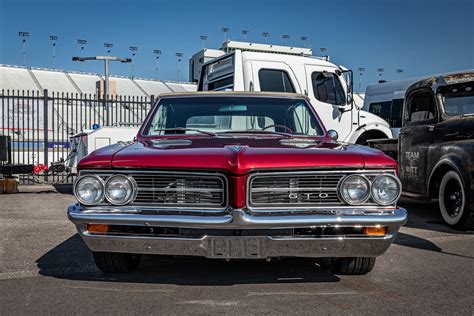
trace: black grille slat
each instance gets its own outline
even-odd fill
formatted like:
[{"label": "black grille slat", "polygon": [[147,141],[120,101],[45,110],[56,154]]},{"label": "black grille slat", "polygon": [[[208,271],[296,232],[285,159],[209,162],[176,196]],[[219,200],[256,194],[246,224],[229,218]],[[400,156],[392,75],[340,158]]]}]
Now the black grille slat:
[{"label": "black grille slat", "polygon": [[256,175],[250,180],[249,197],[251,206],[260,207],[298,206],[302,207],[307,206],[322,206],[326,205],[333,206],[342,205],[337,193],[337,187],[339,182],[346,174],[342,173],[332,174],[317,173],[307,174],[299,174],[291,173],[285,174],[284,173],[272,175],[268,174],[264,175]]},{"label": "black grille slat", "polygon": [[169,207],[192,208],[224,208],[226,205],[226,186],[224,176],[200,174],[199,175],[187,174],[180,174],[148,173],[134,174],[130,174],[136,182],[138,187],[138,193],[136,198],[133,203],[135,205],[143,205]]}]

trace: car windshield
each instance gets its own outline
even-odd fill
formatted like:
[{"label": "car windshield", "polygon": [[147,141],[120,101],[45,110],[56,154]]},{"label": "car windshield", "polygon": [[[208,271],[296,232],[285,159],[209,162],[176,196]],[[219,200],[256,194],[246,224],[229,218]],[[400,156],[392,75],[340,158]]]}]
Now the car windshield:
[{"label": "car windshield", "polygon": [[446,114],[454,116],[459,115],[465,115],[474,114],[474,82],[469,82],[446,86],[440,94],[443,103]]},{"label": "car windshield", "polygon": [[162,98],[153,113],[152,117],[144,128],[143,135],[148,136],[178,134],[203,134],[210,135],[222,133],[247,133],[270,134],[290,137],[294,135],[305,136],[323,136],[324,132],[316,117],[305,100],[294,98],[264,97],[210,96],[206,97],[194,96],[192,97],[182,97]]}]

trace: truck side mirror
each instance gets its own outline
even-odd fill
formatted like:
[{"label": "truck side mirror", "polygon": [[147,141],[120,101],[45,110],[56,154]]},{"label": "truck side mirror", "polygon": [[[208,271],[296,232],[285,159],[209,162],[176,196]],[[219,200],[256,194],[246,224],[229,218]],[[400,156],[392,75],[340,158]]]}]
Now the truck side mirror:
[{"label": "truck side mirror", "polygon": [[330,137],[331,140],[333,141],[337,141],[338,137],[338,133],[334,130],[332,130],[332,129],[328,131],[328,133]]}]

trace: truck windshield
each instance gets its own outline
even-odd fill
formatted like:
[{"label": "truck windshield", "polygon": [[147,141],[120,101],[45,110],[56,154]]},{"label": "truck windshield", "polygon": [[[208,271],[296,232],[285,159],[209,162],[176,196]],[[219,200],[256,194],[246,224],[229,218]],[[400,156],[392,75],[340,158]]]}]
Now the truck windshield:
[{"label": "truck windshield", "polygon": [[146,136],[183,134],[254,133],[260,133],[280,135],[323,136],[324,131],[305,99],[261,97],[228,97],[212,96],[210,97],[182,97],[164,98],[160,100],[142,133]]},{"label": "truck windshield", "polygon": [[474,82],[467,82],[469,83],[464,83],[446,86],[441,94],[441,98],[444,106],[444,109],[447,115],[453,115],[451,116],[461,115],[474,114]]}]

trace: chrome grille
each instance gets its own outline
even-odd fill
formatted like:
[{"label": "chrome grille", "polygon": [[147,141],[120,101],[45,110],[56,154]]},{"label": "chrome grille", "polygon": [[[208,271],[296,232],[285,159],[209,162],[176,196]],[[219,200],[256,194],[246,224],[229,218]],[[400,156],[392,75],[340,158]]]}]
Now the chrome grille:
[{"label": "chrome grille", "polygon": [[344,204],[340,200],[337,193],[337,187],[340,179],[346,175],[342,173],[280,173],[274,174],[256,175],[250,178],[249,193],[249,201],[251,206],[260,207],[299,206],[338,205]]},{"label": "chrome grille", "polygon": [[138,193],[133,205],[144,205],[170,207],[216,208],[225,208],[227,203],[226,198],[226,182],[223,176],[215,174],[200,174],[185,173],[181,174],[175,173],[129,173],[137,183],[138,189]]}]

